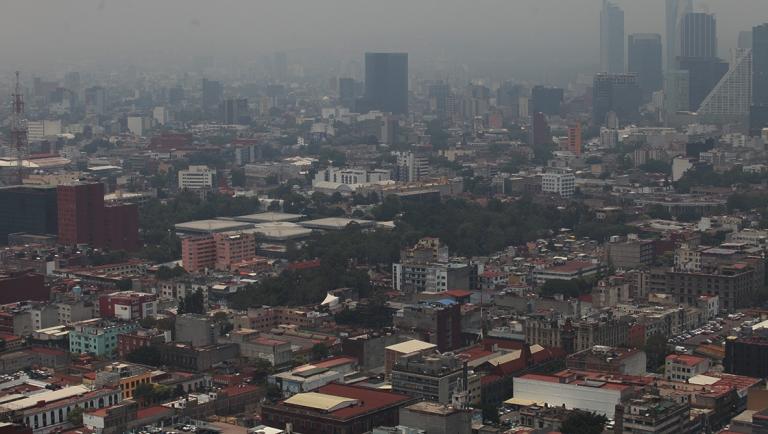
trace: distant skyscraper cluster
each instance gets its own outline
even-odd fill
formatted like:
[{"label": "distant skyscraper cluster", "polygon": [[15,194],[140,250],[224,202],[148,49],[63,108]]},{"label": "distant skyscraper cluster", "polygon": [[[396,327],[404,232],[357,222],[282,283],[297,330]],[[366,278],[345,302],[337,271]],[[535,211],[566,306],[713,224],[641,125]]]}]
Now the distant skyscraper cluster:
[{"label": "distant skyscraper cluster", "polygon": [[[756,134],[768,124],[768,24],[755,27],[752,31],[743,31],[739,33],[738,48],[730,53],[730,64],[718,56],[717,18],[712,14],[695,10],[694,0],[666,0],[666,34],[637,33],[624,37],[624,12],[617,4],[604,0],[600,14],[600,70],[593,82],[593,123],[603,125],[608,114],[616,115],[621,122],[631,121],[639,113],[635,101],[642,103],[655,102],[668,122],[679,115],[700,116],[702,120],[720,123],[745,121],[749,118],[752,133]],[[658,99],[654,99],[654,93],[663,90]],[[641,99],[635,98],[638,89]],[[627,55],[625,64],[625,46]],[[663,107],[658,106],[663,100]]]}]

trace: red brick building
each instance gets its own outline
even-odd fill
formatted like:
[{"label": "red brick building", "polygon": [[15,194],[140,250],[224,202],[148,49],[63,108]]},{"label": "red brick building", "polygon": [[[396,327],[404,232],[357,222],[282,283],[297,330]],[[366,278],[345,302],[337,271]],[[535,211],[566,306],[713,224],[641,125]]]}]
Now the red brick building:
[{"label": "red brick building", "polygon": [[129,354],[142,347],[148,347],[155,344],[165,343],[166,341],[164,333],[158,330],[137,330],[133,332],[118,335],[117,353],[120,358],[124,358]]},{"label": "red brick building", "polygon": [[58,223],[59,229],[58,234],[60,243],[69,245],[80,244],[88,244],[95,247],[100,247],[104,245],[104,185],[100,183],[83,183],[58,186],[57,196],[58,208]]},{"label": "red brick building", "polygon": [[104,185],[100,183],[78,183],[58,186],[58,227],[59,243],[68,245],[81,244],[87,244],[93,247],[114,250],[125,250],[129,251],[139,249],[138,230],[138,207],[134,204],[105,205],[104,198]]},{"label": "red brick building", "polygon": [[111,204],[106,206],[104,210],[105,222],[105,242],[104,247],[111,250],[118,250],[133,251],[140,247],[138,234],[139,230],[138,224],[139,218],[138,205],[130,203],[124,204]]},{"label": "red brick building", "polygon": [[157,295],[132,291],[121,291],[102,295],[99,299],[100,316],[103,318],[115,318],[127,321],[139,320],[157,313]]},{"label": "red brick building", "polygon": [[43,275],[27,271],[18,272],[0,273],[0,304],[6,304],[29,300],[38,301],[46,301],[50,299],[50,288],[45,285],[44,279]]}]

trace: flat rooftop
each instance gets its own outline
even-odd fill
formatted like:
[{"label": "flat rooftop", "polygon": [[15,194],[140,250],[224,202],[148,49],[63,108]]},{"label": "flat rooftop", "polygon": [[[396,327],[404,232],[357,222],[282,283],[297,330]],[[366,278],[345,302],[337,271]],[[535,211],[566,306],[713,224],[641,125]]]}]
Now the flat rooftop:
[{"label": "flat rooftop", "polygon": [[253,224],[241,222],[215,219],[211,219],[207,220],[202,220],[180,223],[175,225],[175,230],[178,232],[205,234],[212,233],[233,231],[249,229],[253,228]]},{"label": "flat rooftop", "polygon": [[329,218],[325,218],[300,222],[299,224],[307,228],[325,230],[342,230],[352,223],[355,223],[364,228],[374,227],[377,221],[356,219],[350,219],[338,217],[331,217]]},{"label": "flat rooftop", "polygon": [[277,241],[284,241],[308,237],[312,235],[313,231],[309,229],[292,222],[272,222],[268,223],[256,223],[254,228],[245,232],[253,232],[268,240]]},{"label": "flat rooftop", "polygon": [[424,401],[405,407],[408,410],[415,412],[423,413],[427,414],[445,416],[453,414],[462,410],[457,409],[452,406],[431,402]]},{"label": "flat rooftop", "polygon": [[429,343],[417,340],[410,340],[397,344],[391,345],[385,348],[388,350],[394,351],[403,354],[408,354],[420,351],[424,351],[436,348],[436,345]]},{"label": "flat rooftop", "polygon": [[40,402],[49,403],[84,394],[92,391],[85,386],[79,385],[77,386],[72,386],[53,391],[42,392],[23,399],[3,403],[0,407],[13,411],[22,410],[40,405]]},{"label": "flat rooftop", "polygon": [[266,212],[262,213],[258,213],[234,217],[231,219],[240,222],[255,223],[284,222],[296,222],[305,217],[305,215],[297,214],[274,212]]}]

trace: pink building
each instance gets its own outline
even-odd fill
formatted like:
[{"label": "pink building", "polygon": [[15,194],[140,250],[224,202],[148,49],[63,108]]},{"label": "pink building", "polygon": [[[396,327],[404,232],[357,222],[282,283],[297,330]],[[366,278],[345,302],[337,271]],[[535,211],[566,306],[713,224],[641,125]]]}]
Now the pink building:
[{"label": "pink building", "polygon": [[216,263],[216,243],[212,235],[206,235],[206,236],[186,238],[182,238],[182,260],[184,269],[188,272],[196,272],[201,271],[207,268],[213,268]]},{"label": "pink building", "polygon": [[184,268],[189,272],[198,272],[206,269],[229,270],[232,266],[254,258],[256,254],[256,241],[255,234],[241,233],[215,233],[215,234],[198,237],[182,238],[182,259]]},{"label": "pink building", "polygon": [[247,234],[243,233],[237,234],[217,233],[213,235],[216,245],[216,255],[215,268],[219,270],[229,270],[232,265],[254,258],[256,255],[256,241],[255,234]]}]

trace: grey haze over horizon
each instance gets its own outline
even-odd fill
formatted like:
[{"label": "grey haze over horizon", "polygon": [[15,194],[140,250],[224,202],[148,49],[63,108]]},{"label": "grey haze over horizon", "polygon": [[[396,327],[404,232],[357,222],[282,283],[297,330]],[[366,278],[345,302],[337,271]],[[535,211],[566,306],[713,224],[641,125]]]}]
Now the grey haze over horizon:
[{"label": "grey haze over horizon", "polygon": [[[603,0],[191,0],[5,0],[0,20],[0,64],[3,71],[19,69],[44,73],[63,68],[82,69],[120,65],[185,67],[197,56],[213,57],[219,65],[256,63],[262,55],[277,51],[286,51],[290,57],[320,71],[329,71],[350,60],[362,61],[364,51],[407,51],[414,67],[471,64],[478,69],[496,70],[499,74],[543,81],[556,81],[565,75],[575,76],[576,72],[594,72],[599,62],[599,11]],[[768,20],[768,0],[709,0],[696,2],[697,7],[715,14],[718,22],[719,56],[727,60],[729,49],[735,47],[738,33]],[[625,10],[626,33],[664,33],[664,0],[613,0]]]}]

